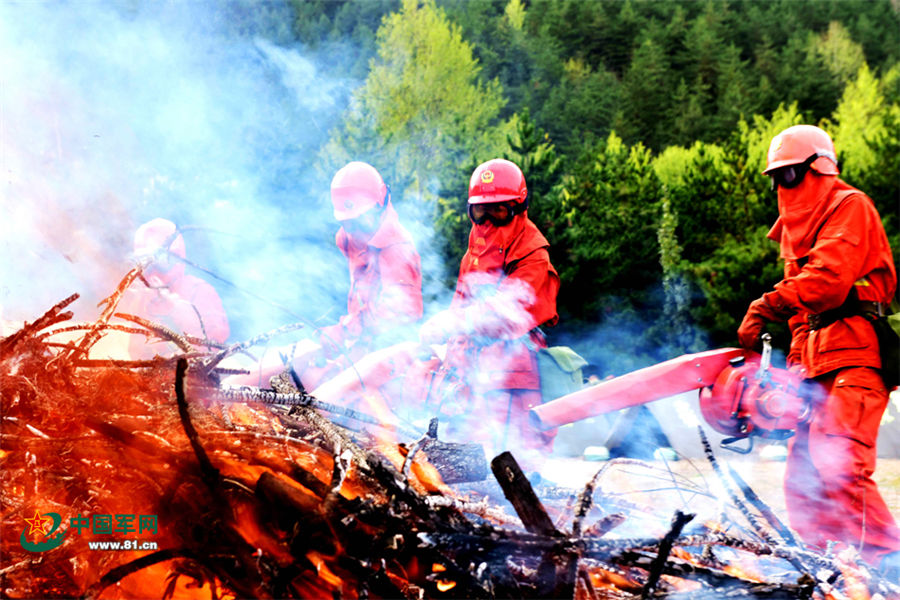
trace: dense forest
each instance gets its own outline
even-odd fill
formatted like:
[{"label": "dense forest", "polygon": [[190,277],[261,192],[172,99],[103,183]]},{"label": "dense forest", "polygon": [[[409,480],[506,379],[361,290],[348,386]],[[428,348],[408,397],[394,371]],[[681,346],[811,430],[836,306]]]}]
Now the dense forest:
[{"label": "dense forest", "polygon": [[347,159],[369,160],[385,174],[401,211],[430,215],[440,236],[448,286],[454,279],[468,228],[465,208],[467,179],[476,163],[504,155],[522,166],[532,194],[529,214],[552,243],[551,257],[561,276],[560,324],[551,339],[562,343],[587,325],[609,331],[604,347],[578,347],[593,359],[615,366],[608,349],[632,348],[629,355],[662,358],[679,352],[735,343],[735,329],[748,303],[777,281],[781,273],[777,245],[765,237],[777,214],[775,198],[762,171],[770,138],[794,123],[818,124],[831,133],[837,147],[843,178],[875,199],[896,252],[900,244],[900,4],[890,0],[666,0],[394,0],[258,2],[249,0],[229,3],[228,23],[236,35],[261,37],[281,46],[299,46],[314,54],[333,76],[360,82],[346,98],[332,106],[341,126],[317,134],[315,159],[324,176]]}]

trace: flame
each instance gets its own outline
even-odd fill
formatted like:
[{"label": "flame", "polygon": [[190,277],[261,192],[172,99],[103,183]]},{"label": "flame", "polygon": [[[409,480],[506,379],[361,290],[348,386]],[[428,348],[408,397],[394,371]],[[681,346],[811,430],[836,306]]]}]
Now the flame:
[{"label": "flame", "polygon": [[[450,495],[455,493],[445,484],[436,468],[428,462],[423,453],[417,453],[410,467],[410,483],[419,493],[434,493],[438,492]],[[387,457],[397,469],[401,469],[410,449],[400,444],[396,434],[393,430],[385,428],[376,428],[375,433],[378,442],[377,447],[380,453]],[[383,423],[391,423],[397,420],[383,395],[379,393],[367,393],[362,396],[362,403],[365,411],[373,415]]]},{"label": "flame", "polygon": [[688,551],[683,548],[675,546],[670,550],[670,555],[693,563],[696,562],[696,555]]},{"label": "flame", "polygon": [[341,578],[335,574],[330,570],[326,561],[326,557],[319,553],[314,551],[310,551],[305,555],[316,568],[318,576],[324,580],[329,585],[337,589],[340,589],[342,582]]},{"label": "flame", "polygon": [[675,576],[663,574],[659,577],[679,591],[686,592],[697,591],[703,588],[701,583],[697,581],[689,580]]},{"label": "flame", "polygon": [[440,579],[436,581],[436,586],[439,592],[447,592],[452,589],[457,585],[455,581],[449,580]]},{"label": "flame", "polygon": [[716,533],[727,533],[727,529],[725,525],[719,522],[710,520],[704,522],[703,526],[710,531]]},{"label": "flame", "polygon": [[757,582],[765,582],[766,578],[762,573],[746,560],[739,560],[734,563],[723,566],[723,571],[728,574],[748,581]]},{"label": "flame", "polygon": [[[106,589],[100,598],[104,600],[120,599],[125,600],[137,597],[143,597],[153,590],[159,590],[160,598],[165,585],[166,578],[172,574],[173,566],[171,562],[164,562],[153,565],[126,577],[117,584]],[[188,576],[182,576],[175,579],[172,598],[188,600],[208,600],[212,597],[212,585],[221,592],[222,588],[221,581],[215,580],[211,586],[209,581],[200,583]]]},{"label": "flame", "polygon": [[[55,356],[37,346],[0,363],[0,411],[4,418],[2,508],[3,523],[22,523],[36,511],[60,513],[66,534],[61,545],[36,558],[19,544],[18,530],[0,541],[5,566],[13,565],[4,575],[4,590],[15,597],[81,596],[106,573],[152,551],[109,552],[89,551],[88,542],[130,539],[156,543],[159,550],[172,550],[197,544],[194,531],[208,527],[208,490],[198,477],[196,456],[185,434],[171,392],[174,373],[171,367],[132,370],[110,367],[74,369],[59,360],[56,372],[49,372]],[[295,561],[286,543],[260,515],[252,491],[263,472],[273,472],[285,479],[294,467],[303,469],[327,482],[331,473],[331,455],[325,450],[284,436],[284,428],[268,411],[253,405],[206,408],[202,386],[188,385],[187,392],[192,403],[191,418],[212,465],[233,490],[242,487],[251,494],[228,491],[231,519],[217,527],[226,527],[267,558],[285,565]],[[142,567],[102,591],[101,598],[163,597],[168,585],[175,598],[211,598],[214,586],[220,595],[230,596],[228,584],[177,559]],[[99,515],[156,515],[157,533],[145,532],[102,536],[89,529],[70,528],[70,519]],[[320,582],[339,590],[341,583],[325,556],[309,555]],[[225,415],[237,429],[227,428]]]},{"label": "flame", "polygon": [[841,569],[844,579],[843,592],[846,598],[850,600],[871,600],[868,588],[860,570],[853,565],[854,569],[849,565],[841,565]]},{"label": "flame", "polygon": [[[203,396],[210,383],[189,372],[190,419],[197,434],[189,439],[171,393],[173,373],[169,365],[134,370],[110,367],[76,368],[59,357],[66,350],[42,348],[37,342],[12,360],[0,353],[0,412],[3,416],[3,435],[0,522],[25,527],[25,518],[58,512],[69,530],[63,544],[38,560],[18,542],[22,528],[0,538],[5,594],[13,597],[84,596],[102,577],[150,552],[90,552],[88,542],[98,540],[98,533],[71,531],[70,518],[80,515],[153,515],[159,518],[157,533],[136,536],[168,551],[188,549],[177,558],[140,568],[104,590],[100,598],[163,597],[167,592],[178,598],[257,596],[252,589],[242,590],[233,573],[197,558],[220,552],[236,565],[241,557],[248,572],[267,567],[303,566],[289,585],[302,597],[355,597],[359,566],[350,569],[345,559],[352,558],[348,539],[367,539],[377,526],[358,515],[338,513],[349,505],[319,489],[330,484],[335,460],[331,452],[297,437],[289,437],[275,414],[260,404],[218,406]],[[391,547],[394,557],[374,565],[404,597],[415,597],[433,584],[440,593],[466,593],[465,584],[449,579],[446,554],[404,555],[400,550],[414,535],[387,535],[401,539]],[[598,597],[618,597],[641,590],[646,582],[646,569],[590,564],[578,576],[583,585],[585,572]],[[353,461],[341,481],[340,496],[368,509],[390,500]],[[464,498],[444,484],[428,458],[426,445],[409,465],[409,485],[419,492]],[[265,474],[277,480],[279,492],[297,493],[286,506],[309,508],[309,514],[286,515],[287,526],[266,512],[277,512],[258,501],[265,489],[256,485]],[[868,573],[858,567],[856,555],[840,555],[843,587],[827,597],[871,600],[866,586]],[[373,428],[376,449],[400,471],[411,453],[389,428]],[[723,571],[748,582],[765,582],[763,563],[734,550]],[[301,545],[318,536],[336,532],[336,521],[322,522],[325,515],[355,522],[354,537],[336,539],[321,547]],[[367,411],[389,422],[393,419],[382,396],[366,397]],[[684,593],[701,589],[700,582],[663,574],[665,583]],[[696,564],[704,564],[699,555],[676,546],[670,556]],[[725,531],[724,525],[708,521],[710,531]],[[303,524],[319,519],[309,535]],[[205,453],[209,463],[204,470],[198,466]],[[209,470],[215,471],[216,483],[209,483]],[[218,548],[221,539],[234,548]],[[534,571],[523,568],[525,579]]]},{"label": "flame", "polygon": [[592,586],[596,589],[635,590],[640,590],[644,586],[637,579],[629,577],[627,573],[623,572],[615,572],[604,568],[596,567],[588,569],[588,573]]},{"label": "flame", "polygon": [[235,404],[227,407],[227,410],[234,425],[241,426],[253,426],[259,423],[259,416],[249,405],[243,404]]}]

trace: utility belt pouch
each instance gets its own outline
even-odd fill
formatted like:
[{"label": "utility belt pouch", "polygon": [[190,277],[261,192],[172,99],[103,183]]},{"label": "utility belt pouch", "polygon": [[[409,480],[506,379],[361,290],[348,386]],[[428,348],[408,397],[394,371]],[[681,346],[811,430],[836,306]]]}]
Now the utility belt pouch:
[{"label": "utility belt pouch", "polygon": [[880,302],[864,301],[859,300],[854,289],[841,306],[826,312],[808,315],[807,321],[811,330],[817,330],[828,326],[839,320],[854,316],[863,316],[871,323],[878,339],[880,359],[882,364],[881,372],[882,378],[888,390],[900,385],[900,303],[895,299],[887,306]]},{"label": "utility belt pouch", "polygon": [[872,320],[869,315],[873,315],[877,318],[882,313],[882,304],[877,302],[861,301],[857,299],[855,293],[851,293],[847,300],[840,306],[834,309],[817,314],[808,314],[807,321],[811,330],[821,329],[830,325],[842,319],[862,315]]},{"label": "utility belt pouch", "polygon": [[871,323],[878,339],[881,363],[882,362],[881,375],[887,389],[890,390],[900,384],[900,303],[895,299],[890,304],[886,312],[880,304],[878,313],[863,313]]},{"label": "utility belt pouch", "polygon": [[540,349],[537,354],[538,367],[540,376],[541,392],[543,402],[547,402],[576,391],[582,388],[584,384],[582,369],[589,363],[568,346],[556,346]]}]

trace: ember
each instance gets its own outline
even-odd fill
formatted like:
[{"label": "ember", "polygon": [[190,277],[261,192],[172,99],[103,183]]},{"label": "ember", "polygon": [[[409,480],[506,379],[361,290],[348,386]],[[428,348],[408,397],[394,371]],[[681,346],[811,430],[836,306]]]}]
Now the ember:
[{"label": "ember", "polygon": [[[680,510],[660,521],[648,510],[600,487],[605,471],[629,462],[610,462],[580,491],[534,488],[509,452],[497,456],[490,464],[497,482],[450,485],[440,462],[457,450],[437,441],[434,427],[417,441],[387,426],[357,432],[337,425],[325,415],[349,415],[339,407],[324,405],[292,386],[290,378],[273,381],[274,391],[220,389],[218,361],[247,343],[210,353],[206,340],[194,340],[134,318],[128,328],[110,323],[116,302],[115,294],[97,323],[52,329],[73,316],[65,310],[75,295],[0,342],[0,388],[2,392],[2,594],[7,597],[166,598],[453,597],[678,598],[900,598],[900,586],[883,580],[848,553],[825,555],[802,550],[787,530],[741,480],[731,485],[729,515],[714,526]],[[151,337],[168,337],[180,353],[174,357],[129,362],[90,359],[91,345],[113,328]],[[626,537],[619,532],[646,531],[655,522],[659,535]],[[70,343],[54,341],[62,330],[84,334]],[[100,542],[120,543],[121,552],[98,550]]]}]

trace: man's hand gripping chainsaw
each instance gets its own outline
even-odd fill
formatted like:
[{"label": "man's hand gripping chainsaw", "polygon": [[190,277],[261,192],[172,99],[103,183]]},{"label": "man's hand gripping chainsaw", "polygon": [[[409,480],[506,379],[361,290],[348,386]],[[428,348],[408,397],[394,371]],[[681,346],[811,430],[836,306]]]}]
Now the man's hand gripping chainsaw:
[{"label": "man's hand gripping chainsaw", "polygon": [[[696,389],[700,390],[699,402],[702,415],[712,428],[730,437],[722,442],[722,446],[743,453],[751,452],[755,436],[773,439],[785,439],[791,436],[798,425],[810,419],[809,398],[811,388],[803,377],[787,370],[771,366],[771,337],[764,334],[762,354],[735,348],[727,348],[683,356],[587,387],[534,408],[531,412],[532,421],[543,430],[622,409],[643,404]],[[745,439],[749,442],[747,448],[738,448],[735,443]]]}]

